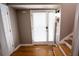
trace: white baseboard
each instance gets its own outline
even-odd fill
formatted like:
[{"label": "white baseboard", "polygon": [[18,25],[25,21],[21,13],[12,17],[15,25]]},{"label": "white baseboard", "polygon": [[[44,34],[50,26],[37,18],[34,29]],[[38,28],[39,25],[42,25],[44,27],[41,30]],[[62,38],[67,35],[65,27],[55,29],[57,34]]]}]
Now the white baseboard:
[{"label": "white baseboard", "polygon": [[33,46],[35,44],[20,44],[20,46]]},{"label": "white baseboard", "polygon": [[33,46],[33,44],[20,44],[8,55],[10,55],[14,52],[19,48],[22,46]]},{"label": "white baseboard", "polygon": [[18,49],[21,45],[19,45],[8,55],[10,55]]},{"label": "white baseboard", "polygon": [[51,42],[34,42],[33,45],[53,45],[55,43],[53,42],[49,41]]}]

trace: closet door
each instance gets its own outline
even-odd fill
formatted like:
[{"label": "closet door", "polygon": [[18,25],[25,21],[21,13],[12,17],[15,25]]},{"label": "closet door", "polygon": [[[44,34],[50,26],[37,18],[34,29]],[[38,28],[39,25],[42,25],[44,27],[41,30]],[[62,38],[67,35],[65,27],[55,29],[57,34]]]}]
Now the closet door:
[{"label": "closet door", "polygon": [[2,5],[1,11],[2,13],[3,23],[5,35],[8,48],[8,52],[10,53],[13,49],[13,38],[12,34],[11,30],[12,32],[10,20],[9,10],[7,6],[6,5]]}]

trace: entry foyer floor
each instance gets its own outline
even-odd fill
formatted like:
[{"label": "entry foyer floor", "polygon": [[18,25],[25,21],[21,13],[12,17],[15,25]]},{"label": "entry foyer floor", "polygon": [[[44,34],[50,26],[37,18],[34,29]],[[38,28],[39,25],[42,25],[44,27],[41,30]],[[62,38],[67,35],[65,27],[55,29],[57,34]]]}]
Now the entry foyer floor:
[{"label": "entry foyer floor", "polygon": [[11,55],[16,56],[51,56],[49,55],[53,56],[54,54],[53,55],[53,51],[52,48],[51,50],[52,46],[44,45],[40,46],[42,45],[37,45],[39,46],[36,45],[34,46],[22,46],[16,51]]},{"label": "entry foyer floor", "polygon": [[[46,45],[41,45],[27,46],[22,46],[13,53],[12,52],[11,56],[64,56],[64,55],[60,48],[59,49],[59,45],[55,44],[57,45],[51,45],[53,46],[49,45],[50,46]],[[71,56],[72,53],[70,49],[64,44],[60,44],[60,45],[66,54],[67,56]]]},{"label": "entry foyer floor", "polygon": [[63,43],[60,43],[52,45],[39,45],[27,46],[23,46],[19,47],[16,51],[11,54],[11,56],[71,56],[72,54],[72,43],[73,35],[70,36],[66,39],[61,42]]}]

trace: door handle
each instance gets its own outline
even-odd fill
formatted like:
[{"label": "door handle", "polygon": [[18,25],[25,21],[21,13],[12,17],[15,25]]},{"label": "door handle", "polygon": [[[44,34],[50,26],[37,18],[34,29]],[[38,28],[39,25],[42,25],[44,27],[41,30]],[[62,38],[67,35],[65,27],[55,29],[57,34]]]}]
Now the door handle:
[{"label": "door handle", "polygon": [[48,29],[47,25],[46,28],[47,29]]},{"label": "door handle", "polygon": [[11,28],[10,31],[11,33]]}]

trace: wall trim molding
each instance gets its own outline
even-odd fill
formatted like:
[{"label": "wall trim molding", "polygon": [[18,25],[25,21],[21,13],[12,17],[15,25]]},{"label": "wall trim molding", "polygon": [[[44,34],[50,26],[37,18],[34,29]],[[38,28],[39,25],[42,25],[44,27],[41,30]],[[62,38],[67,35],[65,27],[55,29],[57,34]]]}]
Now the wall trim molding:
[{"label": "wall trim molding", "polygon": [[33,46],[35,44],[19,44],[9,55],[9,56],[19,48],[22,46]]},{"label": "wall trim molding", "polygon": [[21,45],[19,44],[9,55],[9,56],[18,49]]},{"label": "wall trim molding", "polygon": [[33,46],[35,44],[20,44],[20,46]]}]

